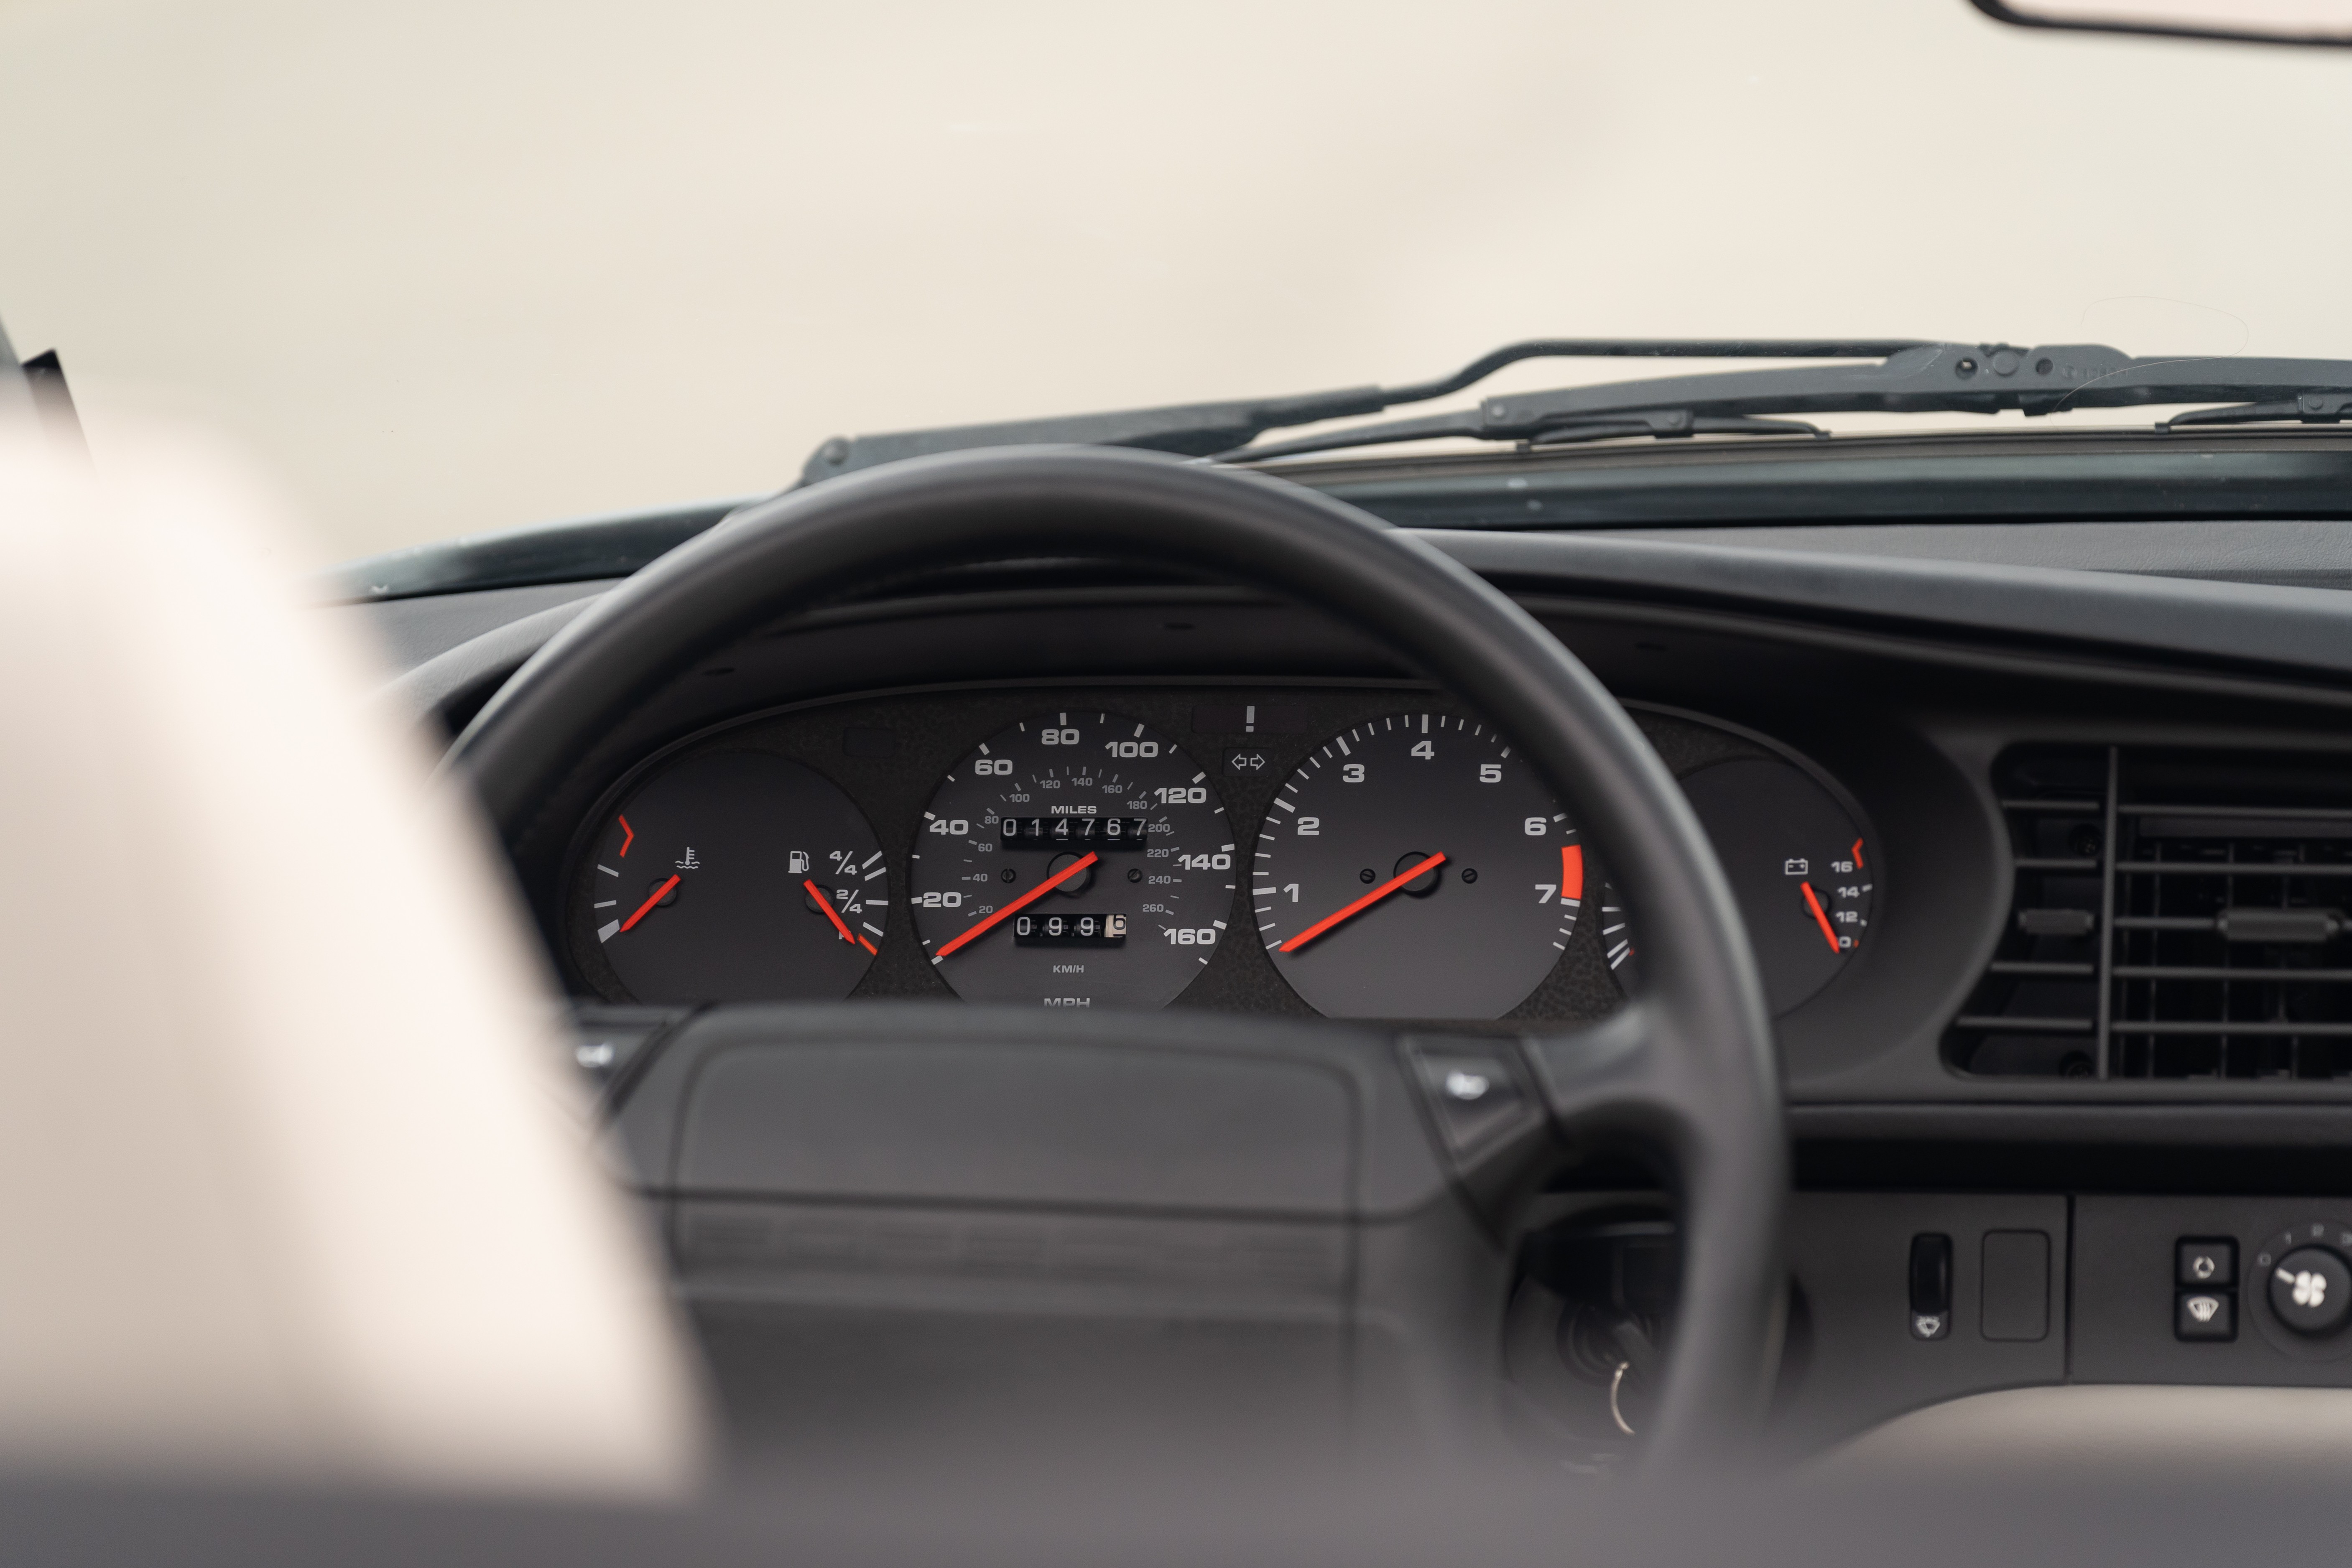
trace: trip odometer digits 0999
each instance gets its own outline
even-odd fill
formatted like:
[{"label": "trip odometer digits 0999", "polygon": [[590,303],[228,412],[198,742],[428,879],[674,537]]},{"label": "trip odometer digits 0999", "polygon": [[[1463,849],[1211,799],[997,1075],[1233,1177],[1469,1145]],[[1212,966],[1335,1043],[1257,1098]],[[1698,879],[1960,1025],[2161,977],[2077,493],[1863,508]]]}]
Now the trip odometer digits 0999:
[{"label": "trip odometer digits 0999", "polygon": [[910,857],[910,900],[918,935],[939,973],[965,999],[1060,1006],[1162,1006],[1185,987],[1224,937],[1233,905],[1236,848],[1224,811],[1203,773],[1174,745],[1141,722],[1104,713],[1055,712],[1024,721],[991,737],[960,762],[935,792]]}]

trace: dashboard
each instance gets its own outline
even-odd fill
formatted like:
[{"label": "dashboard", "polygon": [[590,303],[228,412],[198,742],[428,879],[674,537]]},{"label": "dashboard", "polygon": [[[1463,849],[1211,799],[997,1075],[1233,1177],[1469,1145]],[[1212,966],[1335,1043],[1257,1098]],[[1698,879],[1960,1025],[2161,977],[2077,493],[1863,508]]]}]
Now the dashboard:
[{"label": "dashboard", "polygon": [[[1816,1449],[1906,1410],[1986,1389],[2072,1383],[2344,1384],[2352,1331],[2299,1329],[2250,1271],[2293,1231],[2352,1235],[2341,1150],[2352,1142],[2352,624],[2339,595],[2314,589],[1638,539],[1426,534],[1507,590],[1623,701],[1706,826],[1744,917],[1774,1014],[1798,1188],[1790,1213],[1791,1317],[1774,1420],[1789,1444]],[[508,846],[519,884],[611,1085],[724,1384],[782,1390],[808,1300],[863,1300],[911,1268],[792,1177],[754,1165],[702,1174],[678,1152],[693,1128],[743,1110],[725,1072],[657,1056],[662,1032],[708,1001],[776,998],[877,1004],[919,1000],[1365,1021],[1458,1049],[1608,1017],[1642,987],[1642,914],[1613,897],[1607,845],[1516,766],[1509,738],[1345,626],[1230,585],[1050,561],[921,579],[779,618],[654,691],[582,756]],[[1579,1433],[1609,1435],[1610,1324],[1666,1308],[1672,1221],[1648,1174],[1600,1161],[1539,1198],[1509,1311],[1507,1376]],[[599,584],[358,606],[413,647],[400,696],[453,729]],[[987,1220],[1060,1304],[1097,1288],[1051,1269],[1086,1207]],[[980,1221],[923,1212],[948,1258]],[[2236,1274],[2193,1274],[2192,1242]],[[745,1148],[788,1157],[755,1127]]]},{"label": "dashboard", "polygon": [[[1180,1005],[1467,1025],[1599,1018],[1639,979],[1637,922],[1613,893],[1606,856],[1492,726],[1428,689],[1380,684],[969,687],[819,702],[748,717],[676,743],[625,774],[581,826],[568,877],[564,952],[578,984],[606,1002],[672,1005],[723,1001],[947,997],[1059,1007]],[[1776,1012],[1792,1011],[1833,984],[1866,947],[1877,896],[1875,857],[1864,813],[1832,777],[1801,755],[1737,726],[1652,709],[1639,720],[1684,784],[1739,897]]]},{"label": "dashboard", "polygon": [[[651,693],[572,765],[508,849],[551,960],[581,1004],[671,1008],[731,997],[957,998],[1421,1020],[1488,1034],[1607,1015],[1641,979],[1641,911],[1612,907],[1606,844],[1589,840],[1568,801],[1501,805],[1519,785],[1476,715],[1344,626],[1250,591],[1093,564],[1034,563],[940,575],[784,616]],[[2259,1052],[2168,1036],[2195,1018],[2149,1017],[2157,1034],[2101,1038],[2093,941],[2024,933],[2020,919],[2098,921],[2103,879],[2141,877],[2103,820],[2111,751],[2122,813],[2137,789],[2272,812],[2347,812],[2352,663],[2340,595],[2320,589],[1606,537],[1432,532],[1424,537],[1507,588],[1619,697],[1685,787],[1738,896],[1770,994],[1800,1158],[1900,1179],[1948,1180],[1955,1159],[2001,1183],[2081,1167],[2223,1174],[2254,1126],[2352,1098],[2329,1049],[2300,1047],[2284,1076]],[[602,587],[595,582],[352,606],[405,648],[409,671],[393,694],[453,729]],[[2120,1126],[2107,1107],[2243,1106],[2167,1125],[2222,1142],[2210,1153],[2089,1157],[2082,1140]],[[1117,824],[1144,849],[1087,847],[1097,864],[1017,910],[1067,852],[1057,819]],[[2336,856],[2325,836],[2287,841],[2167,839],[2163,854]],[[2201,967],[2327,958],[2237,942]],[[1413,734],[1378,758],[1347,737],[1411,718]],[[1307,939],[1307,930],[1372,893],[1374,902]],[[2273,890],[2326,910],[2318,886]]]}]

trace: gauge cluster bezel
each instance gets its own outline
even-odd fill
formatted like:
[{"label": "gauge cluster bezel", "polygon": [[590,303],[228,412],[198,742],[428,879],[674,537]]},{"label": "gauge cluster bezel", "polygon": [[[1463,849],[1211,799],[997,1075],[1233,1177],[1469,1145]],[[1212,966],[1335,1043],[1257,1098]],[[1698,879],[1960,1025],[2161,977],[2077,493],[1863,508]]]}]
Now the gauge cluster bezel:
[{"label": "gauge cluster bezel", "polygon": [[[584,900],[574,897],[597,827],[654,773],[699,752],[730,748],[768,751],[808,765],[840,788],[874,826],[888,866],[886,936],[851,998],[953,999],[956,994],[922,952],[908,896],[908,861],[931,796],[950,770],[992,733],[1044,710],[1075,706],[1125,714],[1181,744],[1208,774],[1243,850],[1252,848],[1280,785],[1334,733],[1406,710],[1475,719],[1467,708],[1423,683],[1335,678],[1278,681],[1117,678],[1099,681],[996,680],[908,686],[777,705],[716,722],[649,752],[607,787],[575,830],[563,862],[561,961],[571,990],[609,1003],[635,1002],[600,952]],[[1418,1019],[1473,1032],[1507,1033],[1532,1024],[1597,1020],[1622,1004],[1623,993],[1603,962],[1596,919],[1580,919],[1556,963],[1524,1001],[1496,1020]],[[1740,755],[1790,761],[1823,785],[1868,828],[1868,814],[1820,766],[1767,736],[1694,712],[1628,704],[1676,775]],[[1171,1005],[1296,1016],[1317,1016],[1255,941],[1227,940]],[[1238,717],[1255,706],[1268,721],[1235,730],[1195,730],[1199,710]],[[1224,917],[1239,939],[1255,929],[1244,876]],[[1587,841],[1589,909],[1607,867],[1607,846]],[[1853,978],[1843,973],[1822,992],[1832,995]]]}]

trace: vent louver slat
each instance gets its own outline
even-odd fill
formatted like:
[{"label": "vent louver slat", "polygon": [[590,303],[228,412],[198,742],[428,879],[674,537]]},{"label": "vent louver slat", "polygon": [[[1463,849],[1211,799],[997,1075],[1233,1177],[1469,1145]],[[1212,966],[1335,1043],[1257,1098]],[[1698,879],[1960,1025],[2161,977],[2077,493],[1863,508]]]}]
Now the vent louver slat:
[{"label": "vent louver slat", "polygon": [[1948,1060],[1971,1074],[2141,1079],[2231,1079],[2291,1082],[2352,1079],[2352,758],[2129,748],[2036,747],[2009,752],[1997,771],[2017,877],[2008,928],[1974,994],[1946,1037]]}]

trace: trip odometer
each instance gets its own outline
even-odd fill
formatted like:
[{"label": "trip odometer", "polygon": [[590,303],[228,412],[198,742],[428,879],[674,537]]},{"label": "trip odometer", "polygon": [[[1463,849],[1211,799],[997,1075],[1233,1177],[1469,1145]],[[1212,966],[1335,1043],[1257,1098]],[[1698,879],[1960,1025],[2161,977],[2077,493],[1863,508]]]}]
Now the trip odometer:
[{"label": "trip odometer", "polygon": [[1165,738],[1131,718],[1064,711],[1026,720],[992,736],[951,769],[927,809],[909,863],[910,900],[918,936],[940,975],[967,1000],[1063,1006],[1162,1006],[1184,988],[1224,937],[1233,905],[1236,848],[1223,805],[1202,771]]},{"label": "trip odometer", "polygon": [[1373,719],[1318,747],[1275,796],[1255,849],[1251,902],[1260,935],[1276,968],[1308,1004],[1332,1017],[1495,1018],[1523,1002],[1558,962],[1580,909],[1586,868],[1580,838],[1531,765],[1487,725],[1447,715],[1416,712]]}]

